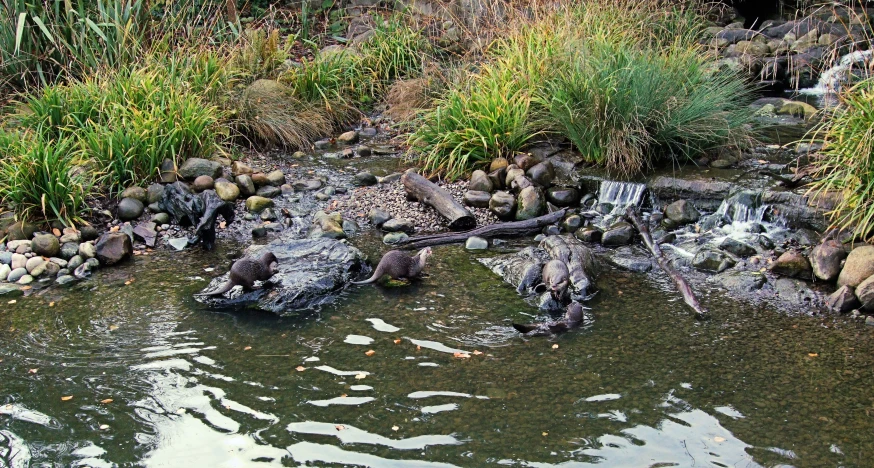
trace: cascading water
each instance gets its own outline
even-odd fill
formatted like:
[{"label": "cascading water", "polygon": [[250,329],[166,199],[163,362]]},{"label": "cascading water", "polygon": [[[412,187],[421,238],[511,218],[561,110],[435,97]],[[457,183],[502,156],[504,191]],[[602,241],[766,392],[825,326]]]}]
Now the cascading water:
[{"label": "cascading water", "polygon": [[623,210],[629,206],[640,206],[646,190],[645,184],[637,183],[613,181],[603,181],[600,185],[598,199],[598,203],[612,205],[614,211]]},{"label": "cascading water", "polygon": [[742,202],[737,198],[730,198],[722,201],[722,202],[716,213],[718,216],[729,219],[734,223],[763,223],[765,215],[769,209],[769,205],[753,206],[748,205]]},{"label": "cascading water", "polygon": [[839,60],[838,64],[827,70],[822,73],[816,86],[812,88],[805,89],[798,91],[802,94],[815,95],[820,96],[838,93],[845,84],[849,83],[852,69],[858,64],[863,64],[865,71],[872,63],[872,57],[874,57],[874,50],[867,50],[865,51],[857,51],[846,54]]}]

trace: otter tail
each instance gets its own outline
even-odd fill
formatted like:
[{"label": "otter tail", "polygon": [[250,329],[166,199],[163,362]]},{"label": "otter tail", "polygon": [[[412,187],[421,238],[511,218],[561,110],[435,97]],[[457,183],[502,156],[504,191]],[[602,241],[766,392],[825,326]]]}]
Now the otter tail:
[{"label": "otter tail", "polygon": [[361,285],[374,283],[379,279],[381,275],[376,275],[378,274],[374,273],[375,274],[368,279],[363,281],[353,281],[352,284],[357,285]]},{"label": "otter tail", "polygon": [[226,284],[219,289],[215,291],[208,293],[203,294],[203,295],[208,296],[216,296],[221,295],[231,290],[235,285],[232,281],[229,280]]}]

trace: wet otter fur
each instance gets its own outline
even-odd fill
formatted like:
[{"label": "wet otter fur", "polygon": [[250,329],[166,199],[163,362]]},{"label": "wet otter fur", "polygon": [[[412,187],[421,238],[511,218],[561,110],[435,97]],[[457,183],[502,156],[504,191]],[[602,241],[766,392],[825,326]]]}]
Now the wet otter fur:
[{"label": "wet otter fur", "polygon": [[265,281],[272,277],[277,271],[278,260],[272,252],[266,251],[261,256],[256,259],[250,258],[243,258],[234,262],[230,270],[229,277],[229,281],[222,287],[216,291],[204,294],[208,296],[214,296],[221,295],[232,289],[235,285],[241,285],[246,289],[253,290],[255,281]]},{"label": "wet otter fur", "polygon": [[373,275],[367,280],[351,283],[359,285],[374,283],[382,277],[388,275],[393,279],[411,279],[420,276],[425,266],[427,259],[431,256],[432,252],[430,247],[426,247],[418,252],[415,256],[410,256],[404,252],[399,250],[393,250],[385,253],[374,271]]},{"label": "wet otter fur", "polygon": [[559,260],[551,260],[544,265],[542,272],[542,279],[543,283],[536,288],[536,291],[541,292],[548,290],[555,301],[561,302],[565,296],[569,283],[569,271],[566,264]]},{"label": "wet otter fur", "polygon": [[512,323],[512,326],[521,333],[533,336],[540,335],[559,334],[578,327],[583,324],[586,319],[582,306],[576,302],[572,302],[567,308],[566,313],[562,320],[554,322],[543,323],[521,324]]}]

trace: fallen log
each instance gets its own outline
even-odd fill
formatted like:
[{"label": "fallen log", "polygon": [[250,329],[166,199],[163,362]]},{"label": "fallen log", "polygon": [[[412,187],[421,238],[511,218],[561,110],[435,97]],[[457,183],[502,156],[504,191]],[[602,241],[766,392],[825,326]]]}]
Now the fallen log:
[{"label": "fallen log", "polygon": [[659,266],[672,280],[683,297],[684,301],[693,311],[697,319],[702,320],[708,318],[708,311],[702,307],[687,281],[683,277],[668,261],[664,256],[658,244],[653,241],[648,228],[643,222],[632,207],[628,207],[626,214],[636,228],[639,232],[646,246],[654,256]]},{"label": "fallen log", "polygon": [[411,237],[395,244],[410,249],[418,249],[430,246],[442,245],[465,242],[470,237],[475,236],[487,238],[503,236],[518,236],[542,229],[545,226],[553,224],[563,219],[567,210],[564,209],[528,220],[494,224],[463,232],[454,232]]},{"label": "fallen log", "polygon": [[407,194],[421,203],[431,206],[449,221],[449,228],[454,231],[460,231],[472,229],[476,226],[476,219],[468,210],[452,197],[450,193],[416,173],[414,169],[410,169],[402,176],[401,181]]}]

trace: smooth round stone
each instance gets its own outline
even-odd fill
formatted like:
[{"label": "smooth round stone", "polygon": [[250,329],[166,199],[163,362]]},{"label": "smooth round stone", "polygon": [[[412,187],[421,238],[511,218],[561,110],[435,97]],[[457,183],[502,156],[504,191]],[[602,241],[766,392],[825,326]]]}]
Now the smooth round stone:
[{"label": "smooth round stone", "polygon": [[30,274],[25,274],[15,282],[18,284],[22,285],[26,285],[32,283],[34,280],[33,276],[29,275]]},{"label": "smooth round stone", "polygon": [[10,265],[12,261],[13,252],[0,252],[0,264],[3,264]]},{"label": "smooth round stone", "polygon": [[376,185],[378,182],[377,178],[372,174],[368,172],[362,172],[355,175],[353,181],[356,185],[363,186],[369,186]]},{"label": "smooth round stone", "polygon": [[58,238],[51,234],[40,234],[35,236],[31,243],[31,250],[38,255],[49,257],[57,255],[60,250],[60,243]]},{"label": "smooth round stone", "polygon": [[323,186],[322,181],[315,179],[308,179],[304,180],[296,180],[291,184],[294,189],[300,191],[308,191],[317,190]]},{"label": "smooth round stone", "polygon": [[315,194],[315,198],[320,201],[324,201],[328,200],[332,197],[326,193],[322,192],[319,192]]},{"label": "smooth round stone", "polygon": [[250,196],[246,201],[246,207],[249,212],[254,213],[259,213],[265,209],[274,206],[274,203],[272,199],[258,196]]},{"label": "smooth round stone", "polygon": [[509,165],[509,161],[506,158],[500,157],[494,159],[490,164],[489,171],[490,173],[500,169],[505,168]]},{"label": "smooth round stone", "polygon": [[24,268],[28,258],[21,254],[12,254],[11,264],[11,268],[14,270],[20,268]]},{"label": "smooth round stone", "polygon": [[146,190],[141,187],[129,187],[121,193],[121,198],[132,198],[138,200],[143,203],[147,202],[148,198],[148,194]]},{"label": "smooth round stone", "polygon": [[94,240],[98,238],[99,234],[96,228],[90,225],[84,225],[79,228],[82,241],[87,241]]},{"label": "smooth round stone", "polygon": [[136,219],[141,216],[145,208],[141,201],[133,198],[123,198],[118,206],[118,216],[120,220],[127,221]]},{"label": "smooth round stone", "polygon": [[411,221],[404,219],[397,218],[393,218],[383,223],[381,227],[384,231],[389,232],[404,232],[409,234],[415,232],[415,225]]},{"label": "smooth round stone", "polygon": [[266,177],[268,183],[273,186],[278,187],[285,184],[286,180],[285,175],[282,171],[278,170],[274,170],[267,174]]},{"label": "smooth round stone", "polygon": [[23,276],[27,275],[27,269],[23,268],[17,268],[12,270],[7,276],[6,280],[13,283],[20,280]]},{"label": "smooth round stone", "polygon": [[146,202],[149,204],[156,203],[162,199],[164,191],[164,185],[155,183],[148,186],[147,193],[147,198]]},{"label": "smooth round stone", "polygon": [[49,262],[45,264],[45,272],[49,277],[53,277],[57,276],[57,275],[61,269],[61,267],[57,264],[53,262]]},{"label": "smooth round stone", "polygon": [[33,268],[29,273],[32,277],[38,277],[44,274],[48,269],[48,265],[54,265],[54,269],[59,270],[60,268],[53,264],[47,262]]},{"label": "smooth round stone", "polygon": [[78,254],[86,259],[96,257],[96,250],[93,244],[89,242],[82,242],[79,246]]},{"label": "smooth round stone", "polygon": [[553,236],[557,235],[561,233],[561,229],[558,226],[554,225],[548,225],[543,228],[542,233],[547,236]]},{"label": "smooth round stone", "polygon": [[356,151],[359,156],[362,157],[368,157],[372,155],[372,151],[371,148],[365,145],[359,145]]},{"label": "smooth round stone", "polygon": [[357,142],[359,138],[359,132],[352,130],[354,131],[349,131],[342,134],[337,137],[336,141],[341,144],[353,144]]},{"label": "smooth round stone", "polygon": [[56,279],[56,283],[61,286],[66,285],[72,283],[76,281],[75,277],[68,274],[66,275],[61,275]]},{"label": "smooth round stone", "polygon": [[472,236],[466,240],[465,245],[466,250],[484,250],[488,249],[488,241],[482,237]]},{"label": "smooth round stone", "polygon": [[44,266],[46,260],[39,256],[35,256],[27,260],[25,267],[29,273],[33,273],[36,268],[40,266]]},{"label": "smooth round stone", "polygon": [[275,198],[281,194],[281,190],[278,186],[266,185],[257,190],[256,195],[260,197],[269,198]]},{"label": "smooth round stone", "polygon": [[268,184],[269,182],[266,174],[259,172],[260,173],[255,173],[250,176],[256,188],[257,187],[261,187]]},{"label": "smooth round stone", "polygon": [[157,213],[156,214],[152,216],[151,221],[158,225],[160,225],[169,224],[170,220],[170,217],[168,213],[162,213]]},{"label": "smooth round stone", "polygon": [[85,259],[81,256],[77,255],[72,257],[69,261],[67,265],[67,269],[72,270],[74,270],[84,263]]},{"label": "smooth round stone", "polygon": [[516,206],[516,198],[511,193],[504,191],[498,191],[493,194],[489,203],[489,209],[500,218],[506,219],[512,216]]},{"label": "smooth round stone", "polygon": [[480,208],[488,208],[491,199],[491,195],[489,192],[479,191],[467,191],[463,196],[463,202],[465,205]]},{"label": "smooth round stone", "polygon": [[240,192],[243,196],[250,196],[255,194],[256,190],[255,184],[251,176],[247,174],[242,174],[235,177],[235,181],[239,188]]},{"label": "smooth round stone", "polygon": [[232,202],[236,200],[240,195],[240,191],[239,187],[235,184],[231,182],[224,180],[226,181],[216,181],[214,188],[218,196],[223,200],[228,202]]},{"label": "smooth round stone", "polygon": [[266,236],[267,235],[267,231],[266,227],[262,226],[258,226],[260,227],[253,228],[251,232],[253,238],[262,238]]},{"label": "smooth round stone", "polygon": [[344,219],[342,224],[342,228],[345,233],[349,236],[353,235],[358,232],[359,226],[353,221]]},{"label": "smooth round stone", "polygon": [[370,221],[374,226],[379,227],[383,225],[386,221],[391,220],[393,216],[389,213],[381,209],[377,208],[372,208],[368,215]]},{"label": "smooth round stone", "polygon": [[579,202],[580,198],[579,192],[574,188],[568,187],[553,187],[547,190],[547,198],[550,203],[560,207],[567,207],[576,205]]},{"label": "smooth round stone", "polygon": [[409,238],[407,234],[403,232],[390,232],[383,237],[383,243],[391,245],[396,244],[405,240]]},{"label": "smooth round stone", "polygon": [[562,224],[562,228],[567,232],[572,233],[581,227],[582,223],[582,218],[578,215],[571,215],[564,219]]},{"label": "smooth round stone", "polygon": [[10,266],[6,264],[0,264],[0,281],[5,281],[9,274],[12,270]]},{"label": "smooth round stone", "polygon": [[207,175],[202,175],[195,178],[192,184],[192,189],[196,192],[202,192],[202,191],[214,188],[215,182],[211,176]]}]

